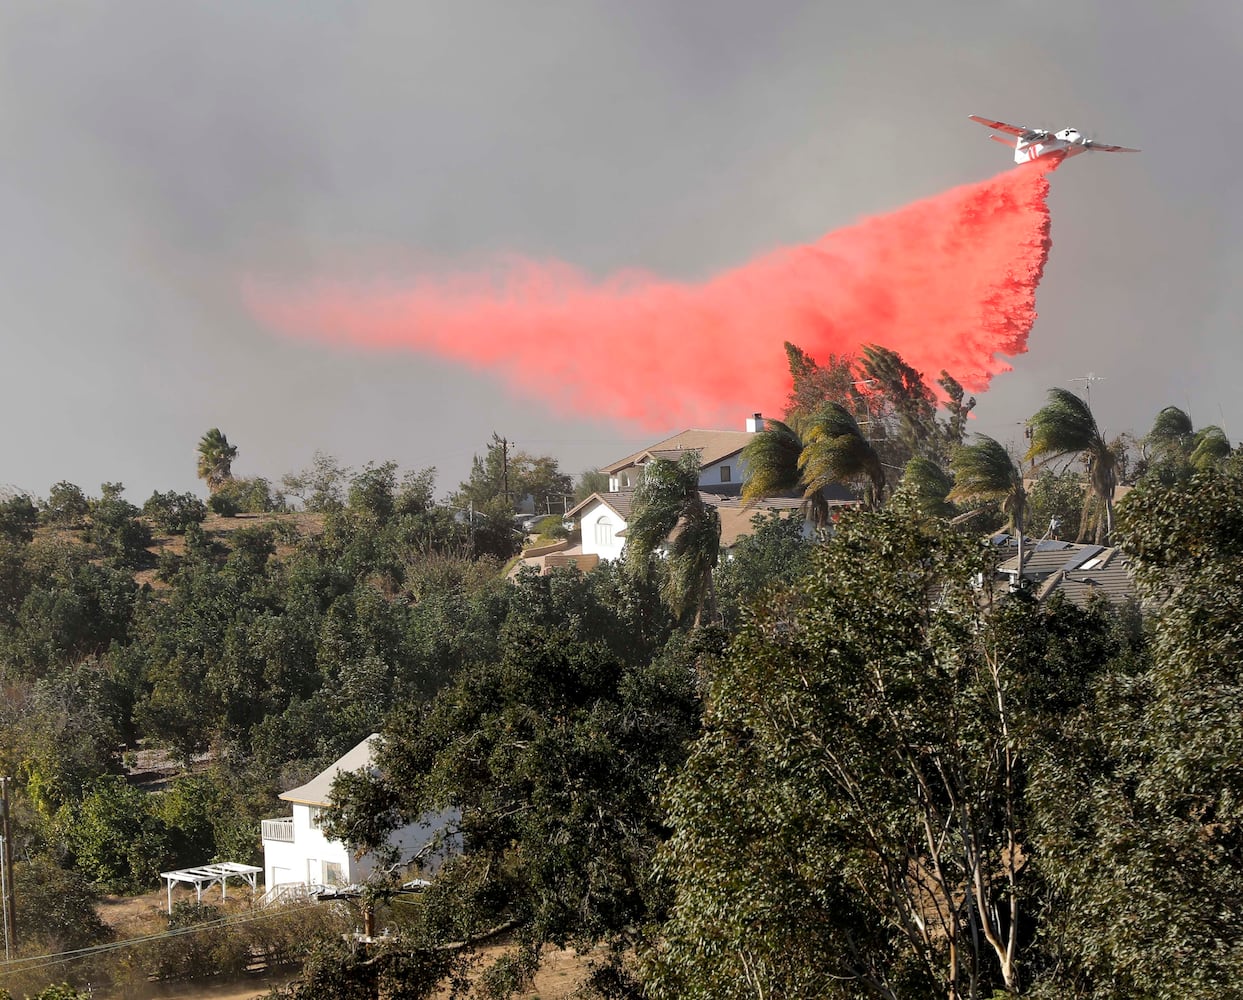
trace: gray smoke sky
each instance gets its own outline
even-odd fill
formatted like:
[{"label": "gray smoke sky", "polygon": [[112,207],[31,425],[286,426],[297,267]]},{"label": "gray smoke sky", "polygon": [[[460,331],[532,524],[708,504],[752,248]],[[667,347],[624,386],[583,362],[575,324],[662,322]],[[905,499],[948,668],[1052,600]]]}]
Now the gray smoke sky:
[{"label": "gray smoke sky", "polygon": [[198,490],[193,449],[204,430],[218,425],[241,450],[234,472],[278,479],[323,449],[351,466],[392,458],[408,469],[436,465],[442,492],[455,486],[495,429],[529,452],[554,454],[572,474],[624,455],[654,436],[597,422],[555,418],[535,400],[512,398],[493,377],[413,354],[364,355],[276,339],[250,319],[239,293],[246,277],[406,276],[425,262],[464,264],[496,251],[563,260],[598,276],[626,267],[691,279],[1007,167],[1007,152],[964,116],[972,112],[1052,128],[1074,125],[1105,140],[1144,148],[1139,156],[1079,156],[1052,178],[1053,248],[1028,353],[982,397],[974,428],[1013,441],[1050,386],[1096,372],[1092,403],[1106,430],[1144,432],[1160,407],[1173,403],[1243,439],[1239,314],[1243,306],[1243,200],[1237,73],[1243,62],[1243,6],[1227,1],[1172,5],[1165,0],[849,3],[735,0],[458,0],[452,3],[206,2],[30,3],[0,6],[0,420],[0,481],[43,495],[60,478],[96,493],[101,480],[122,480],[138,504],[154,489]]}]

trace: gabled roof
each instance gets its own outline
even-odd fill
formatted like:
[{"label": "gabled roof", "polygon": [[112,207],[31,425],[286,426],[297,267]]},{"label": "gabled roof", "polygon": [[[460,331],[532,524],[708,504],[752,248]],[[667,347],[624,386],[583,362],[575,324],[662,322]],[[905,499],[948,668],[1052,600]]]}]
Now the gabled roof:
[{"label": "gabled roof", "polygon": [[755,437],[751,432],[743,431],[699,429],[687,429],[600,469],[600,471],[611,475],[623,469],[645,463],[656,457],[676,461],[688,451],[699,451],[701,466],[710,466],[741,451]]},{"label": "gabled roof", "polygon": [[598,503],[606,506],[621,518],[628,521],[632,509],[634,490],[616,492],[594,493],[570,509],[564,516],[567,520],[574,517]]},{"label": "gabled roof", "polygon": [[279,798],[286,801],[313,806],[328,806],[333,779],[340,773],[374,769],[374,753],[381,739],[380,734],[372,734],[307,783],[279,794]]}]

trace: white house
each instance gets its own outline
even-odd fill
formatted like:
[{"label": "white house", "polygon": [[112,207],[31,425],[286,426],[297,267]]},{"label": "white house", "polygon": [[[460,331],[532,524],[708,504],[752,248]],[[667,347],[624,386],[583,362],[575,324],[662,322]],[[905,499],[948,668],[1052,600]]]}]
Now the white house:
[{"label": "white house", "polygon": [[[261,821],[266,889],[293,882],[308,885],[349,885],[363,882],[374,868],[375,858],[369,854],[358,859],[344,842],[327,838],[320,829],[321,818],[328,807],[332,783],[337,774],[362,770],[375,771],[374,753],[381,736],[372,734],[307,783],[279,794],[280,798],[292,804],[291,816]],[[400,860],[406,863],[428,847],[435,837],[443,835],[457,819],[456,813],[450,810],[443,813],[426,815],[417,822],[394,831],[389,842],[398,849]],[[443,859],[447,848],[438,847],[434,858],[428,859],[433,871]]]},{"label": "white house", "polygon": [[[566,513],[577,524],[580,534],[579,543],[561,554],[558,558],[620,559],[625,545],[626,531],[631,515],[634,490],[647,463],[658,458],[676,461],[688,452],[697,452],[700,463],[699,487],[704,501],[716,507],[722,523],[721,548],[725,557],[738,539],[751,533],[751,520],[756,513],[776,512],[787,515],[803,506],[800,497],[784,496],[767,498],[747,507],[739,499],[747,471],[741,453],[755,433],[764,430],[763,418],[758,412],[746,420],[746,431],[686,430],[600,469],[609,475],[610,491],[594,494]],[[856,505],[858,500],[845,486],[837,485],[825,488],[825,498],[831,507]],[[808,522],[803,527],[808,538],[814,533]]]},{"label": "white house", "polygon": [[601,472],[609,475],[609,493],[627,492],[636,488],[644,465],[656,457],[677,462],[687,452],[698,452],[700,464],[700,487],[703,491],[737,496],[746,477],[740,454],[755,433],[763,429],[763,417],[757,413],[746,419],[746,430],[738,431],[688,429],[602,468]]}]

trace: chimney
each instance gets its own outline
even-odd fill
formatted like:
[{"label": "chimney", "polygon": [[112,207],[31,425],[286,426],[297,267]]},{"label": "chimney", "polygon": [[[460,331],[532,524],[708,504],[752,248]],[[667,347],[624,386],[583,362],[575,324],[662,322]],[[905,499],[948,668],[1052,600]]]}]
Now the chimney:
[{"label": "chimney", "polygon": [[752,416],[747,418],[746,423],[746,431],[749,433],[758,433],[764,431],[764,421],[761,413],[757,412]]}]

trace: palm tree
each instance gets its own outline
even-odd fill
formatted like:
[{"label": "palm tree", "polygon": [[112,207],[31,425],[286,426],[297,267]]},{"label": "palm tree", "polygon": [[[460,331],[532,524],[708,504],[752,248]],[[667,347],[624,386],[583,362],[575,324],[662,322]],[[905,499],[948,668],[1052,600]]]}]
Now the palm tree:
[{"label": "palm tree", "polygon": [[1149,433],[1144,440],[1146,445],[1151,445],[1162,451],[1176,448],[1182,451],[1186,443],[1193,433],[1193,425],[1188,413],[1175,406],[1167,406],[1159,412]]},{"label": "palm tree", "polygon": [[929,458],[916,455],[907,462],[895,499],[899,493],[908,498],[916,510],[928,517],[945,518],[953,517],[956,512],[949,495],[954,485],[953,477],[941,465]]},{"label": "palm tree", "polygon": [[804,434],[804,446],[797,463],[805,497],[810,498],[832,483],[854,481],[863,483],[865,504],[873,509],[879,507],[884,498],[885,476],[880,457],[863,433],[853,415],[840,403],[830,402],[812,417]]},{"label": "palm tree", "polygon": [[814,524],[821,529],[828,523],[829,506],[822,489],[832,483],[864,479],[870,505],[878,506],[883,495],[885,480],[880,458],[849,411],[839,403],[831,402],[800,422],[802,435],[794,425],[767,418],[763,430],[755,434],[741,454],[742,464],[747,471],[741,494],[744,504],[753,505],[764,498],[794,490],[801,491]]},{"label": "palm tree", "polygon": [[231,464],[237,453],[237,448],[229,444],[226,436],[217,428],[212,428],[202,436],[198,445],[198,460],[197,475],[207,483],[210,492],[215,492],[225,482],[232,478]]},{"label": "palm tree", "polygon": [[653,555],[662,544],[668,543],[668,573],[661,594],[677,616],[682,617],[694,606],[694,625],[699,627],[705,613],[716,613],[712,572],[718,562],[721,528],[719,512],[703,500],[699,490],[699,454],[690,451],[676,462],[656,458],[645,466],[642,478],[635,491],[626,535],[625,558],[630,573],[643,580],[650,575]]},{"label": "palm tree", "polygon": [[1024,562],[1024,525],[1027,501],[1022,473],[1005,448],[996,440],[986,435],[976,434],[976,444],[957,447],[951,460],[956,482],[948,495],[948,499],[975,502],[996,502],[1008,519],[1008,530],[1018,537],[1018,562],[1020,583]]},{"label": "palm tree", "polygon": [[1231,454],[1232,447],[1224,431],[1216,425],[1208,425],[1195,433],[1189,460],[1192,466],[1198,471],[1204,471],[1217,465]]},{"label": "palm tree", "polygon": [[[805,441],[791,425],[774,419],[765,419],[763,430],[756,433],[744,448],[740,457],[746,473],[740,496],[745,506],[752,506],[765,498],[796,490],[805,491],[798,463],[805,447]],[[807,501],[812,521],[817,528],[823,528],[828,521],[828,504],[822,493],[814,493]]]},{"label": "palm tree", "polygon": [[1075,394],[1063,388],[1051,388],[1048,393],[1048,403],[1032,417],[1029,423],[1031,443],[1025,458],[1041,464],[1068,456],[1082,456],[1087,466],[1089,491],[1081,521],[1079,539],[1084,539],[1089,523],[1088,512],[1092,497],[1100,500],[1105,513],[1103,534],[1099,521],[1097,527],[1097,544],[1107,544],[1113,525],[1113,499],[1117,482],[1117,456],[1104,437],[1087,403]]},{"label": "palm tree", "polygon": [[1177,407],[1168,406],[1161,410],[1144,440],[1145,448],[1151,447],[1160,463],[1157,469],[1167,477],[1173,478],[1214,467],[1230,454],[1232,450],[1229,440],[1222,429],[1213,424],[1196,431],[1189,415]]}]

